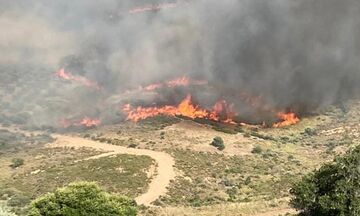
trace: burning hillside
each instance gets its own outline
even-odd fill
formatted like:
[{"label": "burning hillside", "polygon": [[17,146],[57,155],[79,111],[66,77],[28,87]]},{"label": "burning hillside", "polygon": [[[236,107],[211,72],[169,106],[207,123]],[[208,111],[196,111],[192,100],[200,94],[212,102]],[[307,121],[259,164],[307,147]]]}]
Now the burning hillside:
[{"label": "burning hillside", "polygon": [[0,60],[2,101],[0,105],[2,118],[8,121],[37,127],[92,127],[100,124],[113,124],[125,121],[138,121],[159,115],[209,120],[226,124],[247,125],[264,125],[268,127],[281,127],[296,124],[300,118],[334,104],[339,105],[360,95],[359,50],[359,5],[352,0],[304,1],[298,2],[286,0],[272,1],[249,0],[209,1],[120,1],[92,2],[81,0],[75,2],[67,0],[48,3],[40,1],[29,0],[25,1],[2,1],[0,5],[5,12],[0,18],[0,24],[6,31],[0,41],[2,56]]},{"label": "burning hillside", "polygon": [[[192,119],[205,119],[217,122],[236,125],[249,124],[256,122],[264,126],[282,127],[292,125],[298,123],[300,120],[295,113],[291,112],[277,111],[275,109],[271,109],[262,101],[261,97],[252,97],[248,94],[244,93],[240,94],[237,99],[241,101],[242,104],[247,106],[254,111],[253,115],[261,114],[261,116],[267,115],[266,118],[248,122],[240,120],[252,118],[246,113],[242,113],[241,109],[237,110],[235,104],[226,100],[222,99],[217,100],[212,106],[204,107],[194,101],[190,91],[198,92],[197,85],[204,90],[204,85],[210,92],[212,88],[208,86],[208,82],[203,80],[193,80],[188,77],[184,76],[163,83],[151,84],[145,87],[138,88],[141,91],[152,91],[161,98],[163,97],[163,92],[170,88],[170,94],[179,94],[178,91],[189,92],[179,101],[168,102],[170,101],[161,102],[164,105],[157,105],[156,99],[153,101],[149,101],[150,106],[134,106],[130,103],[123,105],[122,110],[126,116],[126,120],[134,121],[135,122],[160,115],[185,117]],[[273,123],[268,121],[268,119],[272,119]],[[176,96],[170,96],[170,98],[174,98]],[[129,94],[131,91],[127,91]]]}]

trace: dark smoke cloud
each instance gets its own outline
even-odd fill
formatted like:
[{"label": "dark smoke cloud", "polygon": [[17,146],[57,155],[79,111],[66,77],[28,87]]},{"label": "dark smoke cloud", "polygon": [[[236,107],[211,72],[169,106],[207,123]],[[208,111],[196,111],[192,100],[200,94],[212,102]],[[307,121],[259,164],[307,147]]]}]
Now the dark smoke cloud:
[{"label": "dark smoke cloud", "polygon": [[[59,117],[98,116],[111,122],[118,118],[117,103],[123,100],[121,94],[124,90],[145,83],[161,81],[186,74],[190,76],[205,78],[216,87],[208,98],[229,97],[245,91],[254,95],[261,95],[270,105],[279,109],[291,108],[299,112],[305,112],[349,99],[359,95],[360,67],[360,3],[356,0],[226,0],[222,1],[208,0],[178,1],[178,7],[139,14],[128,14],[130,8],[159,3],[174,3],[147,0],[135,1],[106,0],[102,1],[89,1],[85,0],[71,1],[22,0],[16,1],[0,0],[0,27],[3,32],[0,36],[0,74],[3,80],[11,80],[2,82],[2,92],[12,92],[12,97],[3,97],[2,111],[6,114],[23,114],[29,124],[46,125],[56,125]],[[53,77],[53,72],[63,66],[73,74],[84,76],[99,83],[104,88],[100,93],[71,83],[65,83]],[[201,100],[209,92],[195,91],[195,95]],[[153,95],[140,95],[145,100],[157,97]]]}]

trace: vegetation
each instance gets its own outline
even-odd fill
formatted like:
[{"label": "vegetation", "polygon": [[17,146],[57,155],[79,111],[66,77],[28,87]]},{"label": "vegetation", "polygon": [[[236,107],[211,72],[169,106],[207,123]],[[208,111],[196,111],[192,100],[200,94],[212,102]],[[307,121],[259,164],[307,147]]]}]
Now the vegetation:
[{"label": "vegetation", "polygon": [[57,215],[66,216],[136,216],[136,205],[135,201],[123,196],[113,195],[105,192],[94,183],[82,182],[72,183],[65,187],[57,189],[54,193],[51,193],[41,197],[32,202],[30,208],[28,216],[59,216]]},{"label": "vegetation", "polygon": [[[229,202],[255,202],[259,201],[280,200],[289,196],[288,191],[294,180],[298,179],[303,173],[304,167],[293,162],[287,160],[288,155],[274,154],[269,154],[269,157],[259,157],[258,155],[234,156],[228,156],[216,153],[197,152],[185,150],[173,150],[172,153],[176,161],[175,167],[184,174],[177,177],[170,185],[167,196],[160,198],[156,204],[161,206],[166,205],[201,206],[205,206]],[[280,203],[276,201],[276,205]]]},{"label": "vegetation", "polygon": [[11,163],[10,167],[15,168],[22,166],[24,163],[24,159],[20,158],[13,158],[12,161],[12,165]]},{"label": "vegetation", "polygon": [[75,163],[71,160],[59,164],[49,165],[45,167],[39,168],[39,170],[44,170],[34,175],[21,174],[14,179],[9,180],[7,185],[15,188],[28,196],[38,196],[54,190],[57,188],[75,181],[90,181],[99,182],[107,191],[120,193],[131,197],[143,193],[149,182],[146,172],[154,161],[149,156],[139,156],[127,155],[120,155],[98,158],[100,159],[87,160],[79,161]]},{"label": "vegetation", "polygon": [[220,137],[215,137],[210,145],[214,146],[215,147],[219,150],[221,151],[225,149],[225,147],[223,139]]},{"label": "vegetation", "polygon": [[3,216],[15,216],[17,215],[13,213],[8,209],[4,206],[1,206],[0,204],[0,215]]},{"label": "vegetation", "polygon": [[19,194],[15,194],[7,201],[7,205],[13,207],[23,207],[30,203],[30,201],[31,201],[29,197]]},{"label": "vegetation", "polygon": [[258,146],[255,146],[251,152],[254,154],[260,154],[264,151],[263,150],[261,146],[257,145]]},{"label": "vegetation", "polygon": [[299,182],[295,184],[290,193],[295,197],[290,201],[293,207],[301,211],[303,215],[318,216],[356,216],[360,215],[360,145],[353,150],[346,153],[348,154],[341,157],[337,157],[332,163],[325,164],[319,169],[307,175]]},{"label": "vegetation", "polygon": [[54,140],[51,136],[43,134],[44,135],[25,136],[24,134],[12,132],[7,130],[0,129],[0,153],[17,152],[21,150],[22,149],[27,149],[37,146],[35,145],[40,145],[52,142]]}]

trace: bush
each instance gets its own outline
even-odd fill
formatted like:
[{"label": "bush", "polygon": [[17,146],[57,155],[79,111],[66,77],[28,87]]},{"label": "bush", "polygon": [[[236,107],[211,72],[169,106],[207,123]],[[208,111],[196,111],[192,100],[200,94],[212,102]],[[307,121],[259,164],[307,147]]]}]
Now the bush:
[{"label": "bush", "polygon": [[261,154],[263,150],[261,147],[261,146],[256,145],[258,146],[254,147],[252,151],[251,152],[251,153],[256,154]]},{"label": "bush", "polygon": [[51,193],[37,199],[31,203],[28,216],[59,216],[57,215],[66,216],[136,216],[136,202],[126,197],[115,195],[110,195],[99,188],[95,183],[83,182],[79,182],[77,183],[72,183],[65,187],[57,189],[54,193]]},{"label": "bush", "polygon": [[10,167],[15,168],[22,166],[24,164],[24,160],[20,158],[16,158],[12,159],[12,165],[11,163]]},{"label": "bush", "polygon": [[3,206],[0,205],[0,215],[3,216],[15,216],[17,215],[11,212],[9,211],[11,210],[9,210]]},{"label": "bush", "polygon": [[220,137],[215,137],[210,145],[214,146],[215,147],[219,150],[221,151],[225,149],[225,147],[223,139]]},{"label": "bush", "polygon": [[310,136],[316,135],[316,131],[314,129],[310,128],[306,128],[304,131],[304,133]]},{"label": "bush", "polygon": [[302,212],[301,215],[332,216],[353,216],[360,215],[360,167],[360,145],[352,151],[347,152],[343,157],[338,157],[331,163],[325,164],[318,170],[305,176],[301,181],[294,184],[290,192],[294,196],[291,201],[291,205]]},{"label": "bush", "polygon": [[13,196],[7,201],[7,205],[13,207],[23,207],[30,203],[30,201],[31,201],[29,197],[17,194]]}]

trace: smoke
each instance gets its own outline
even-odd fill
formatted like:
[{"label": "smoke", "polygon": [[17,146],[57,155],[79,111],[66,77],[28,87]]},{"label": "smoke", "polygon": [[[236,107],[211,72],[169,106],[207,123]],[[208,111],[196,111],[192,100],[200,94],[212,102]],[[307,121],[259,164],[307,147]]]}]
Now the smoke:
[{"label": "smoke", "polygon": [[[33,125],[57,125],[60,118],[76,118],[80,116],[99,117],[108,122],[115,122],[122,117],[117,103],[130,98],[123,98],[122,93],[127,89],[184,75],[208,80],[214,87],[210,93],[193,89],[196,99],[208,103],[204,98],[226,98],[237,104],[236,95],[246,92],[252,95],[262,96],[270,106],[280,109],[291,109],[303,113],[358,96],[360,91],[359,83],[360,79],[360,3],[356,0],[226,0],[222,1],[210,0],[185,0],[163,2],[152,0],[133,1],[107,0],[103,1],[69,0],[58,1],[32,0],[6,1],[0,0],[0,27],[3,32],[0,36],[0,69],[2,98],[2,118],[13,115],[21,116],[26,120],[18,120]],[[77,76],[82,76],[99,84],[103,90],[98,91],[60,80],[52,75],[61,67]],[[133,14],[128,12],[133,8],[163,3],[176,3],[176,7],[155,11]],[[155,99],[164,100],[170,96],[142,95],[136,94],[142,101]]]}]

